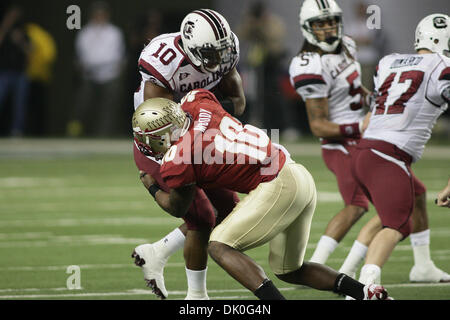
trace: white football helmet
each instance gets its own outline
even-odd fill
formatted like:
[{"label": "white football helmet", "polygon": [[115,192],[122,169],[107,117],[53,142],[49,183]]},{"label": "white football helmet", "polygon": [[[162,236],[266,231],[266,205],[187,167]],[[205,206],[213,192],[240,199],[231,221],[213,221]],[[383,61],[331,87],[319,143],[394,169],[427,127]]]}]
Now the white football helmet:
[{"label": "white football helmet", "polygon": [[142,103],[135,111],[132,117],[132,125],[134,138],[140,151],[146,155],[151,156],[159,160],[163,157],[165,153],[171,146],[171,142],[180,136],[181,129],[185,130],[190,122],[187,117],[185,112],[181,108],[180,104],[176,103],[171,100],[163,98],[151,98]]},{"label": "white football helmet", "polygon": [[181,25],[181,37],[184,50],[193,64],[199,68],[204,72],[218,72],[222,64],[227,63],[236,58],[236,49],[234,35],[231,30],[228,23],[224,17],[217,12],[210,9],[199,9],[188,14],[184,19]]},{"label": "white football helmet", "polygon": [[433,52],[439,53],[450,57],[450,16],[443,14],[431,14],[421,20],[417,26],[415,34],[415,44],[414,46],[416,51],[420,49],[427,49]]},{"label": "white football helmet", "polygon": [[[299,16],[302,33],[306,40],[313,45],[314,45],[326,52],[333,52],[337,48],[341,41],[343,28],[342,21],[342,11],[335,0],[305,0],[301,7]],[[323,41],[318,40],[312,29],[312,22],[322,20],[329,19],[332,18],[336,19],[337,27],[337,36],[328,38]]]}]

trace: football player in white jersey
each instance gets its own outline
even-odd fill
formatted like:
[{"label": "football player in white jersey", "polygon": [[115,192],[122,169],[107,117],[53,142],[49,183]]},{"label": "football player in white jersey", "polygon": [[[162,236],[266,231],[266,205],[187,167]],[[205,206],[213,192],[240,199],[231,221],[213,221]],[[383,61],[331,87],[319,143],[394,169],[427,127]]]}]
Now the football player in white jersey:
[{"label": "football player in white jersey", "polygon": [[300,24],[305,41],[303,47],[298,55],[292,59],[289,70],[291,83],[305,103],[311,130],[314,135],[320,138],[322,146],[322,156],[327,167],[335,174],[340,192],[345,204],[344,208],[330,221],[310,261],[320,263],[324,263],[351,227],[368,209],[368,200],[351,175],[350,156],[360,138],[366,113],[363,107],[368,105],[367,101],[371,94],[361,85],[360,65],[356,59],[356,46],[353,40],[343,34],[342,11],[334,0],[305,0],[301,6],[300,15]]},{"label": "football player in white jersey", "polygon": [[[305,102],[312,132],[322,140],[322,155],[327,167],[335,174],[345,206],[329,223],[324,234],[320,239],[310,261],[321,263],[325,263],[347,232],[368,208],[368,200],[351,174],[350,157],[361,134],[365,127],[364,122],[365,112],[362,107],[370,105],[371,95],[361,84],[360,75],[360,66],[356,59],[356,50],[353,40],[341,34],[343,27],[341,10],[334,0],[323,1],[305,0],[300,11],[300,24],[306,41],[300,53],[292,60],[290,68],[291,82]],[[429,232],[426,207],[426,188],[414,175],[416,204],[413,215],[413,231],[411,239],[415,263],[410,275],[411,281],[438,282],[448,278],[447,274],[430,263],[429,255],[423,254],[418,251],[429,252]],[[363,261],[371,240],[381,228],[381,223],[376,216],[364,228],[354,243],[348,256],[339,271],[354,277],[359,264]],[[416,266],[429,264],[425,271],[421,271]],[[369,114],[365,118],[367,123]]]},{"label": "football player in white jersey", "polygon": [[[208,9],[197,9],[188,14],[181,23],[180,32],[161,35],[151,40],[141,53],[138,63],[140,73],[142,77],[141,85],[134,95],[134,103],[135,109],[148,98],[160,97],[178,101],[188,92],[197,88],[205,88],[214,92],[225,109],[234,116],[242,115],[245,108],[245,98],[240,76],[236,69],[239,58],[239,42],[237,36],[232,32],[226,19],[218,12]],[[172,231],[162,239],[152,244],[145,244],[137,247],[132,255],[137,266],[142,267],[145,279],[156,295],[164,299],[168,294],[164,284],[163,269],[169,257],[179,249],[184,248],[188,286],[187,299],[208,299],[206,288],[207,255],[206,246],[210,231],[216,222],[212,205],[217,210],[218,221],[228,214],[239,200],[236,193],[225,189],[205,191],[198,189],[196,199],[196,204],[191,207],[184,224]],[[134,148],[134,158],[138,169],[157,178],[159,186],[163,189],[169,190],[159,173],[162,155],[157,144],[150,149],[135,139]]]},{"label": "football player in white jersey", "polygon": [[[415,46],[416,54],[391,54],[380,60],[374,80],[377,96],[368,126],[352,157],[353,175],[373,203],[383,227],[375,236],[369,245],[365,262],[359,278],[362,283],[381,283],[381,270],[398,242],[409,236],[412,229],[410,218],[414,207],[415,180],[410,165],[421,158],[425,146],[431,135],[432,129],[437,119],[447,108],[450,101],[450,17],[444,14],[433,14],[424,18],[417,26],[415,38]],[[422,268],[436,278],[437,282],[450,282],[450,276],[441,270],[437,269],[431,261],[428,246],[425,251],[414,251],[414,255],[421,255],[426,265],[413,267],[410,276],[415,274],[415,269]]]}]

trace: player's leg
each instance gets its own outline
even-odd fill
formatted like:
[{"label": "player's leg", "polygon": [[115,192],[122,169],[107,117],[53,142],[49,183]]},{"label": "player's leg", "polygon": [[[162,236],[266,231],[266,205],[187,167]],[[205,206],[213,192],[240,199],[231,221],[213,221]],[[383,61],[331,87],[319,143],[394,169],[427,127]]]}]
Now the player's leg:
[{"label": "player's leg", "polygon": [[322,235],[310,260],[312,262],[320,263],[324,264],[328,258],[334,251],[340,242],[350,229],[359,219],[365,211],[364,208],[352,205],[349,205],[345,207],[331,219],[326,228],[324,235]]},{"label": "player's leg", "polygon": [[360,265],[365,259],[368,247],[372,240],[375,236],[382,228],[380,218],[376,215],[366,223],[358,234],[357,238],[354,242],[344,262],[338,272],[344,273],[354,278],[356,277],[356,273]]},{"label": "player's leg", "polygon": [[[269,280],[260,266],[242,252],[252,248],[258,247],[270,241],[289,226],[298,216],[307,203],[307,197],[311,202],[311,196],[309,190],[301,189],[293,166],[300,166],[286,163],[277,178],[270,182],[262,183],[247,196],[239,202],[231,214],[220,224],[214,229],[210,237],[209,252],[212,258],[235,279],[261,299],[283,299],[282,296]],[[271,250],[271,254],[283,254]],[[298,202],[304,206],[299,207]]]},{"label": "player's leg", "polygon": [[188,290],[185,300],[202,300],[209,299],[207,292],[206,279],[207,281],[207,263],[208,255],[207,251],[210,229],[204,230],[188,230],[187,233],[184,248],[185,269],[187,278]]},{"label": "player's leg", "polygon": [[356,179],[360,182],[363,189],[369,194],[383,226],[382,230],[377,233],[368,248],[365,264],[361,270],[359,281],[365,284],[381,283],[381,269],[389,258],[397,243],[408,236],[411,231],[411,222],[410,218],[414,208],[414,186],[409,166],[409,162],[399,149],[392,145],[383,143],[375,145],[384,152],[369,148],[357,150],[353,155],[353,172]]},{"label": "player's leg", "polygon": [[[271,269],[279,279],[292,284],[305,285],[318,290],[332,291],[337,293],[349,295],[357,299],[367,299],[370,297],[378,299],[387,299],[387,292],[381,287],[369,287],[344,274],[340,273],[325,265],[311,262],[303,262],[310,231],[312,218],[316,207],[316,197],[314,183],[312,179],[302,177],[298,182],[301,190],[313,189],[312,197],[306,205],[300,201],[297,208],[300,213],[298,216],[284,231],[273,238],[270,243],[270,256],[269,261]],[[377,292],[378,296],[373,294],[373,292]]]},{"label": "player's leg", "polygon": [[207,275],[208,243],[210,233],[215,224],[215,217],[214,210],[211,203],[202,189],[198,189],[193,202],[187,214],[184,218],[188,230],[186,235],[186,239],[184,247],[184,256],[186,268],[186,273],[188,285],[188,290],[185,300],[204,300],[209,299],[207,292],[206,279]]},{"label": "player's leg", "polygon": [[414,265],[410,271],[409,278],[411,282],[450,282],[450,275],[442,270],[436,267],[431,258],[430,249],[430,232],[426,204],[426,188],[420,180],[414,176],[415,191],[416,195],[415,200],[415,207],[411,218],[413,227],[412,232],[410,235],[410,240],[413,252],[414,261]]},{"label": "player's leg", "polygon": [[339,190],[346,206],[332,218],[329,222],[324,233],[320,239],[312,256],[309,261],[324,264],[340,242],[351,228],[361,217],[368,209],[368,201],[351,174],[351,162],[350,153],[354,149],[348,146],[345,149],[342,145],[341,148],[333,150],[326,149],[322,149],[322,155],[325,163],[329,169],[335,174]]}]

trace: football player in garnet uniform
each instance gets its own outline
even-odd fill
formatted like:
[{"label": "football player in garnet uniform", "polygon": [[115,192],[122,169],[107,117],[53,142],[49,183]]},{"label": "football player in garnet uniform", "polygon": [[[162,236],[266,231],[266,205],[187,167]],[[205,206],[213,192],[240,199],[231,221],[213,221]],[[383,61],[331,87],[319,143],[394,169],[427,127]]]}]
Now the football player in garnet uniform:
[{"label": "football player in garnet uniform", "polygon": [[308,171],[301,165],[294,162],[284,148],[271,142],[265,132],[251,125],[243,125],[223,109],[213,94],[207,90],[199,89],[191,92],[182,99],[181,106],[168,99],[148,99],[133,114],[133,129],[136,139],[147,145],[153,140],[160,142],[161,150],[167,149],[159,172],[170,190],[162,190],[150,173],[141,172],[141,180],[160,206],[174,217],[184,217],[192,204],[199,189],[208,190],[224,188],[247,194],[224,220],[213,229],[209,241],[208,251],[212,258],[235,279],[261,299],[284,299],[284,297],[267,277],[261,267],[243,252],[270,242],[269,265],[278,278],[289,283],[305,285],[321,290],[333,291],[351,296],[356,299],[384,300],[389,296],[383,286],[373,285],[365,286],[359,282],[322,264],[303,262],[317,198],[314,180]]},{"label": "football player in garnet uniform", "polygon": [[[289,71],[292,85],[305,102],[311,130],[321,140],[322,156],[326,165],[335,176],[345,207],[331,219],[318,243],[310,261],[324,264],[331,254],[350,229],[368,209],[368,200],[351,173],[351,156],[369,119],[362,106],[370,107],[371,95],[361,84],[360,65],[356,58],[356,46],[353,40],[343,34],[342,11],[334,0],[321,1],[304,0],[300,12],[300,24],[306,40],[300,53],[292,59]],[[422,182],[413,176],[415,187],[415,206],[412,217],[413,223],[411,242],[414,255],[414,265],[410,273],[410,281],[439,282],[448,276],[429,262],[430,257],[419,252],[429,251],[430,234],[426,208],[426,189]],[[368,246],[375,235],[382,228],[381,223],[375,216],[364,228],[354,243],[348,256],[339,271],[354,277],[359,264],[364,260]]]},{"label": "football player in garnet uniform", "polygon": [[[432,14],[421,20],[416,29],[415,42],[416,54],[390,54],[380,60],[374,79],[374,83],[377,96],[368,126],[352,157],[352,174],[374,206],[384,228],[375,235],[369,246],[365,263],[361,270],[360,281],[366,284],[373,283],[381,283],[381,270],[397,243],[410,235],[412,227],[410,218],[415,204],[414,196],[416,184],[410,165],[420,159],[437,119],[447,108],[450,101],[450,17],[444,14]],[[413,267],[411,274],[418,276],[417,282],[423,277],[433,277],[434,282],[450,282],[450,275],[436,268],[430,258],[429,249],[418,252],[422,256],[425,263]]]},{"label": "football player in garnet uniform", "polygon": [[[194,88],[204,88],[212,90],[221,100],[222,105],[234,116],[242,115],[245,108],[245,99],[240,76],[236,69],[239,58],[239,41],[222,15],[210,9],[199,9],[188,14],[182,22],[180,32],[161,35],[151,40],[141,53],[138,64],[142,80],[140,87],[134,95],[135,108],[149,98],[162,97],[177,101]],[[207,299],[206,280],[207,251],[195,249],[202,245],[206,247],[209,233],[215,222],[215,208],[219,220],[226,216],[239,200],[236,193],[226,189],[213,189],[206,193],[200,190],[196,194],[196,199],[185,218],[185,223],[156,243],[138,246],[133,253],[136,264],[142,267],[145,280],[159,298],[166,298],[168,294],[164,284],[163,269],[169,257],[176,251],[184,247],[184,253],[188,283],[188,291],[186,299]],[[138,168],[153,175],[163,189],[169,190],[159,174],[162,154],[156,145],[144,145],[135,140],[134,147],[134,159]]]}]

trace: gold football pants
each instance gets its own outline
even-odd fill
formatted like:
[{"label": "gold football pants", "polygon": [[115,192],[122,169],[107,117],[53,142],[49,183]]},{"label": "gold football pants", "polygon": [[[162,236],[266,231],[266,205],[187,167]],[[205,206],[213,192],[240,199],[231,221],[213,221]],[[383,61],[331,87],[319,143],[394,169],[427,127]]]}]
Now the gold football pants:
[{"label": "gold football pants", "polygon": [[311,223],[317,200],[317,194],[314,181],[311,175],[302,165],[287,162],[274,180],[260,184],[253,190],[239,203],[225,220],[214,229],[210,237],[210,241],[217,241],[228,245],[242,252],[265,244],[270,241],[269,265],[275,274],[285,274],[296,270],[302,265],[310,232]]}]

